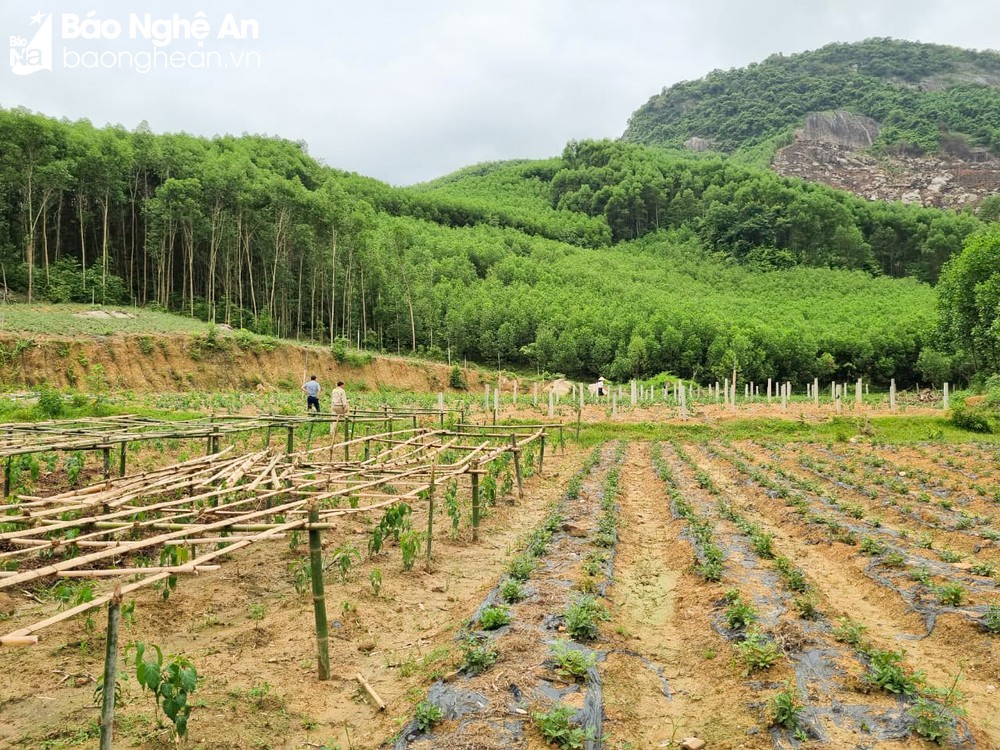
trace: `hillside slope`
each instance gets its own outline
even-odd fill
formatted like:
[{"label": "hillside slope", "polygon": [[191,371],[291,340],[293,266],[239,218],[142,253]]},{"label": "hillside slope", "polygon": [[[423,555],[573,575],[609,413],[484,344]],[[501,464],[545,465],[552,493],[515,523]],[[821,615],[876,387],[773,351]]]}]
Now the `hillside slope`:
[{"label": "hillside slope", "polygon": [[[775,168],[780,172],[849,189],[867,198],[898,200],[941,206],[959,206],[977,203],[1000,181],[1000,54],[887,39],[872,39],[853,44],[830,44],[818,50],[789,56],[775,55],[740,70],[714,71],[700,80],[679,83],[654,96],[633,114],[623,137],[626,141],[696,150],[716,150],[766,165],[777,150]],[[858,156],[858,150],[872,153],[870,159]]]}]

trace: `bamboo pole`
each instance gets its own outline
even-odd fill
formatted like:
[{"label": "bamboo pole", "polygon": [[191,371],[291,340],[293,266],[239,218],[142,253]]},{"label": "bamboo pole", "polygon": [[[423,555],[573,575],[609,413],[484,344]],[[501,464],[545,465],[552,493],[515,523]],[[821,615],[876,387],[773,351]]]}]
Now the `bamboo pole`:
[{"label": "bamboo pole", "polygon": [[473,461],[470,471],[471,477],[472,505],[472,541],[476,543],[479,539],[478,533],[480,521],[480,495],[479,480],[480,470],[478,461]]},{"label": "bamboo pole", "polygon": [[512,445],[511,449],[515,471],[515,475],[518,489],[518,495],[520,501],[524,499],[523,481],[519,455],[521,450],[518,446],[516,436],[512,433],[511,438]]},{"label": "bamboo pole", "polygon": [[382,699],[361,673],[357,673],[356,679],[363,688],[365,692],[377,706],[379,711],[385,711],[386,705]]},{"label": "bamboo pole", "polygon": [[425,558],[425,570],[430,573],[431,569],[433,531],[434,509],[435,477],[435,465],[432,463],[430,483],[428,490],[428,508],[427,531],[426,549]]},{"label": "bamboo pole", "polygon": [[[330,676],[329,667],[329,657],[328,628],[325,601],[321,539],[321,532],[315,528],[310,528],[309,535],[311,577],[317,644],[318,668],[318,676],[320,680],[328,680]],[[313,501],[309,507],[309,520],[311,524],[316,524],[319,520],[318,505]]]},{"label": "bamboo pole", "polygon": [[38,641],[38,636],[21,636],[9,635],[0,637],[0,647],[15,647],[36,645]]},{"label": "bamboo pole", "polygon": [[106,640],[106,650],[103,685],[103,695],[100,728],[100,750],[112,750],[112,743],[115,701],[115,690],[117,678],[117,663],[118,639],[120,616],[120,606],[123,598],[120,587],[116,587],[108,608],[108,620]]}]

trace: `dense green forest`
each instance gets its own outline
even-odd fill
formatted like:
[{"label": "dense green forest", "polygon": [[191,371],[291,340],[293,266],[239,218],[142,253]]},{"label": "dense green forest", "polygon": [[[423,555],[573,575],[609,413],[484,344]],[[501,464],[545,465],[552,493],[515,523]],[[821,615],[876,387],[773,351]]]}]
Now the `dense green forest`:
[{"label": "dense green forest", "polygon": [[751,378],[868,377],[909,383],[922,377],[917,356],[935,342],[933,290],[926,284],[983,224],[971,215],[867,202],[828,188],[792,181],[718,157],[698,158],[632,144],[598,141],[572,142],[559,158],[477,165],[424,185],[401,189],[319,164],[302,144],[256,135],[205,138],[56,120],[22,110],[0,110],[0,267],[5,287],[26,299],[152,306],[266,334],[332,342],[341,337],[367,348],[555,372],[622,379],[667,371],[708,380],[736,368]]},{"label": "dense green forest", "polygon": [[912,153],[934,152],[945,146],[955,149],[984,148],[1000,154],[1000,53],[888,39],[872,39],[852,44],[830,44],[818,50],[788,56],[776,55],[741,69],[714,71],[700,80],[677,83],[654,96],[633,114],[624,135],[625,141],[681,147],[686,139],[696,136],[709,140],[715,149],[728,153],[746,151],[788,135],[808,113],[844,109],[871,117],[883,125],[875,148]]}]

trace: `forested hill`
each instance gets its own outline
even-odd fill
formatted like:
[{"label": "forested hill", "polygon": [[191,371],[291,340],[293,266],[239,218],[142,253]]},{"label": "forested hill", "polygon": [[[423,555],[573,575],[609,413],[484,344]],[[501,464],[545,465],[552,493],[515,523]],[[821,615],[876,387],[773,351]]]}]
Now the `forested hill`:
[{"label": "forested hill", "polygon": [[628,142],[682,147],[691,138],[703,139],[710,148],[730,154],[770,145],[787,136],[811,113],[843,109],[875,119],[882,126],[874,145],[888,151],[936,152],[949,141],[962,140],[966,146],[1000,153],[1000,54],[888,39],[872,39],[853,44],[831,44],[817,50],[788,56],[774,55],[760,63],[727,71],[716,70],[699,80],[678,83],[654,96],[633,114],[623,137]]},{"label": "forested hill", "polygon": [[402,189],[320,165],[301,144],[264,136],[206,138],[60,121],[21,110],[0,110],[0,270],[11,299],[133,304],[162,308],[260,333],[333,342],[340,338],[377,350],[456,358],[586,377],[647,377],[664,371],[708,380],[738,369],[748,378],[866,377],[905,384],[923,377],[917,358],[933,340],[933,279],[982,222],[974,216],[906,206],[867,203],[850,195],[715,158],[685,156],[610,140],[571,143],[559,158],[475,166],[425,185]]}]

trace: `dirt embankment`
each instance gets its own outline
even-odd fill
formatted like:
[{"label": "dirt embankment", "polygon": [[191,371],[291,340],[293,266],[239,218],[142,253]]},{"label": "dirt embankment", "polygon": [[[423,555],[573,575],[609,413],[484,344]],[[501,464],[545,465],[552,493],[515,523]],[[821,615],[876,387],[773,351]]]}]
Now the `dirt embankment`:
[{"label": "dirt embankment", "polygon": [[[23,339],[0,337],[0,383],[7,388],[49,386],[90,391],[129,389],[140,391],[241,390],[298,387],[303,377],[315,374],[327,388],[340,379],[355,387],[374,389],[385,387],[427,392],[448,389],[450,366],[395,357],[379,356],[366,363],[338,362],[328,348],[281,343],[272,347],[241,347],[234,338],[221,337],[210,341],[187,335],[161,336],[112,336],[82,338],[34,337],[34,344],[26,347]],[[481,387],[477,370],[464,371],[470,389]]]}]

